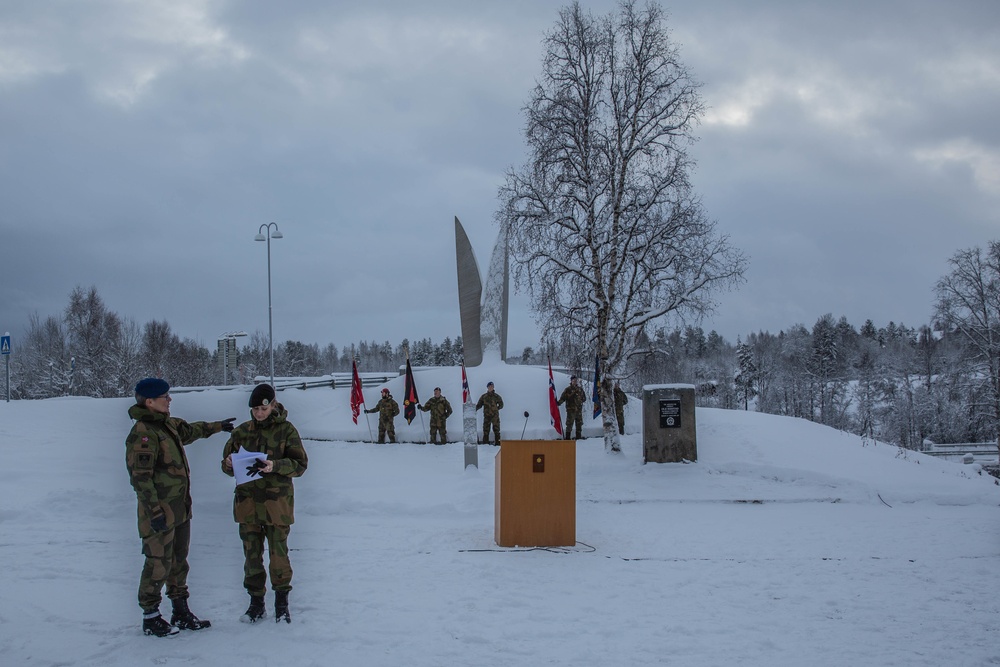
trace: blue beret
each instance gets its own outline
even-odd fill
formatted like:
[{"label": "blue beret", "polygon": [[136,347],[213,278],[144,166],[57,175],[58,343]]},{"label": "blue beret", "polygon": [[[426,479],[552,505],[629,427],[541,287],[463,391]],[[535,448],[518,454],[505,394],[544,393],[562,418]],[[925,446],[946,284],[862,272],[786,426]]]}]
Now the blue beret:
[{"label": "blue beret", "polygon": [[146,378],[139,381],[135,387],[135,394],[147,398],[155,398],[163,395],[169,392],[170,386],[165,380],[158,378]]}]

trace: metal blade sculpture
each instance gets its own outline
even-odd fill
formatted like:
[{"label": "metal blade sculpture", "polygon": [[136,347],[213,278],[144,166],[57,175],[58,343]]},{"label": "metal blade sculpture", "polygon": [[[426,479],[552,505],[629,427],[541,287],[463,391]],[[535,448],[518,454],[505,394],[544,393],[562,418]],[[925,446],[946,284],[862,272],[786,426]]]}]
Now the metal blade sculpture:
[{"label": "metal blade sculpture", "polygon": [[456,215],[455,222],[457,270],[459,302],[465,364],[468,368],[482,364],[482,345],[480,335],[482,285],[478,265],[469,240],[459,220]]},{"label": "metal blade sculpture", "polygon": [[468,238],[459,220],[455,216],[459,301],[465,361],[467,367],[475,367],[482,363],[484,352],[489,351],[499,355],[501,361],[506,361],[507,347],[509,296],[509,263],[506,230],[501,230],[494,247],[486,278],[486,285],[484,290],[475,256]]}]

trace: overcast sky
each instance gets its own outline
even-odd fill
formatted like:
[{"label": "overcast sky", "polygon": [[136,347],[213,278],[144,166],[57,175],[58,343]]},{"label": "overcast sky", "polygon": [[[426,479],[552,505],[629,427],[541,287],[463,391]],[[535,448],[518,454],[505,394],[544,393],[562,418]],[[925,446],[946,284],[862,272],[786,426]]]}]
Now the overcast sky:
[{"label": "overcast sky", "polygon": [[[453,217],[460,217],[484,268],[497,235],[492,219],[505,169],[525,161],[522,108],[541,67],[541,39],[567,3],[545,0],[384,2],[86,1],[0,1],[0,330],[21,336],[31,314],[61,316],[73,287],[95,285],[110,309],[139,323],[166,319],[177,334],[213,347],[219,334],[232,330],[267,331],[267,244],[253,242],[260,225],[276,221],[284,237],[271,243],[274,338],[324,344],[459,336]],[[698,0],[663,4],[683,59],[700,82],[708,111],[698,131],[696,186],[719,230],[750,257],[746,285],[720,298],[717,315],[702,325],[734,341],[752,331],[810,327],[825,312],[852,322],[926,324],[932,315],[934,286],[954,252],[1000,239],[1000,2],[978,1],[755,2]],[[521,301],[511,314],[510,351],[537,344],[535,326]],[[610,0],[581,3],[600,15],[616,7]]]}]

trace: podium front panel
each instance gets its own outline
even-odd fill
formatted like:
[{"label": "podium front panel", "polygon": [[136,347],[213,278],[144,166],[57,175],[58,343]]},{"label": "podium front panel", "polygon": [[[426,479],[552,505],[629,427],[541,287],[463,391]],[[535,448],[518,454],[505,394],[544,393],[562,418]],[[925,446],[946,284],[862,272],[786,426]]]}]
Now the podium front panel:
[{"label": "podium front panel", "polygon": [[495,463],[495,542],[501,546],[574,546],[576,542],[575,531],[576,442],[569,440],[504,440],[501,444]]}]

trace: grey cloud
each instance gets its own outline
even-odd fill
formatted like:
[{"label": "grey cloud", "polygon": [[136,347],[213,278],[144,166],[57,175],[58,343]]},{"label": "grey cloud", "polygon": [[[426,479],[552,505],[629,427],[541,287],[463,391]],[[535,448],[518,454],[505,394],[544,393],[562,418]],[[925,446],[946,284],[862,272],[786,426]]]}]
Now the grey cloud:
[{"label": "grey cloud", "polygon": [[[272,243],[275,337],[321,343],[458,335],[451,217],[460,216],[485,267],[495,235],[491,220],[505,169],[524,160],[521,110],[540,67],[540,42],[563,3],[519,1],[505,3],[192,3],[6,3],[0,34],[0,247],[0,328],[19,332],[31,312],[59,315],[73,286],[95,284],[112,309],[140,321],[167,319],[178,333],[211,344],[223,330],[267,330],[265,248],[252,240],[259,224],[278,221],[286,238]],[[998,10],[988,2],[754,3],[721,1],[667,5],[682,57],[701,81],[709,111],[694,150],[697,185],[720,229],[752,257],[748,282],[738,293],[721,296],[718,316],[704,323],[729,337],[812,322],[823,313],[919,325],[930,313],[932,286],[952,252],[996,237],[1000,150],[993,112],[1000,101]],[[512,347],[537,344],[523,301],[513,318]],[[141,276],[157,275],[160,299],[151,299]],[[604,0],[584,5],[605,14],[615,3]]]}]

